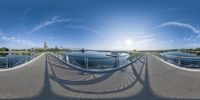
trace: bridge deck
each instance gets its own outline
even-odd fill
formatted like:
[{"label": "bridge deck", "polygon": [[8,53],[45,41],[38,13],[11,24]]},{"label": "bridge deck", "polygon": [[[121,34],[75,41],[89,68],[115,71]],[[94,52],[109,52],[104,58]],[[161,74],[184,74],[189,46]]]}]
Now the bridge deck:
[{"label": "bridge deck", "polygon": [[118,71],[114,73],[100,74],[88,74],[79,72],[68,67],[57,59],[49,54],[46,54],[34,62],[24,67],[13,70],[2,72],[0,72],[0,99],[10,99],[15,100],[22,99],[29,100],[36,99],[43,100],[50,99],[54,100],[75,99],[93,99],[97,100],[102,99],[110,100],[111,99],[115,100],[119,99],[128,100],[146,100],[153,99],[151,100],[160,99],[188,99],[188,100],[200,98],[200,77],[199,79],[200,73],[196,72],[190,72],[177,69],[169,66],[159,60],[153,56],[149,55],[143,58],[135,64],[127,67],[125,71]]}]

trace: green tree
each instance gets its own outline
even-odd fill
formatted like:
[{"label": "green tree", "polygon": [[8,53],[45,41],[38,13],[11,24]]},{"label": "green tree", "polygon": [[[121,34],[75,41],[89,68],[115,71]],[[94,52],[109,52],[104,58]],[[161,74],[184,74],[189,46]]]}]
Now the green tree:
[{"label": "green tree", "polygon": [[6,52],[10,50],[9,49],[4,47],[0,48],[1,53],[2,52]]}]

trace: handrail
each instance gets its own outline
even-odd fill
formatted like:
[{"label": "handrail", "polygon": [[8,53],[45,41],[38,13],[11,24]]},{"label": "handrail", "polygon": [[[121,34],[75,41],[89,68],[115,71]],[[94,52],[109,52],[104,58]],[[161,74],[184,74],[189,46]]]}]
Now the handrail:
[{"label": "handrail", "polygon": [[197,57],[184,56],[178,56],[171,54],[165,54],[163,55],[167,55],[178,58],[191,59],[200,59],[200,57],[196,56]]},{"label": "handrail", "polygon": [[[86,57],[89,59],[110,59],[114,57],[110,56],[108,57],[97,58],[93,57]],[[71,57],[82,58],[87,58],[85,57],[79,56],[71,55],[67,55]]]},{"label": "handrail", "polygon": [[[173,61],[171,62],[175,64],[184,67],[182,66],[187,67],[192,67],[192,66],[196,68],[197,66],[200,67],[200,57],[189,57],[177,56],[169,54],[164,54],[156,53],[155,55],[162,59],[166,61]],[[196,64],[193,64],[194,62]],[[190,64],[191,62],[192,64]]]},{"label": "handrail", "polygon": [[34,55],[36,54],[31,54],[29,55],[15,55],[15,57],[10,56],[4,57],[0,57],[0,63],[1,61],[0,66],[0,68],[7,69],[5,68],[10,68],[24,63],[28,62],[33,59],[37,57],[39,54]]},{"label": "handrail", "polygon": [[124,64],[122,64],[117,67],[108,68],[102,69],[92,69],[88,68],[87,70],[87,68],[83,68],[79,66],[69,63],[71,62],[67,62],[65,61],[60,59],[54,55],[52,54],[54,57],[58,58],[58,60],[59,60],[72,68],[77,69],[75,70],[82,71],[88,73],[101,73],[114,72],[118,70],[120,70],[126,67],[135,62],[144,56],[146,55],[144,54],[142,55],[137,57],[137,58],[134,59],[129,61],[130,62],[128,62]]},{"label": "handrail", "polygon": [[[116,58],[112,56],[107,56],[109,57],[103,57],[99,58],[95,57],[86,57],[89,59],[105,59]],[[69,55],[68,56],[72,57],[83,58],[87,58],[85,57],[74,55]],[[123,55],[121,56],[117,56],[120,57],[126,57],[131,55]],[[60,54],[62,54],[61,52]]]}]

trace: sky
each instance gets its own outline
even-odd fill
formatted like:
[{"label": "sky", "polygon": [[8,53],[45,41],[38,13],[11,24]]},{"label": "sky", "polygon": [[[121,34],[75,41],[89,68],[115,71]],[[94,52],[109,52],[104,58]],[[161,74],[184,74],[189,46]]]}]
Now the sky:
[{"label": "sky", "polygon": [[144,0],[0,0],[0,47],[17,48],[15,49],[26,48],[36,48],[43,47],[44,41],[47,41],[49,47],[54,47],[56,46],[64,48],[82,48],[93,49],[116,50],[146,50],[169,49],[192,48],[200,47],[200,0],[150,0],[152,1]]}]

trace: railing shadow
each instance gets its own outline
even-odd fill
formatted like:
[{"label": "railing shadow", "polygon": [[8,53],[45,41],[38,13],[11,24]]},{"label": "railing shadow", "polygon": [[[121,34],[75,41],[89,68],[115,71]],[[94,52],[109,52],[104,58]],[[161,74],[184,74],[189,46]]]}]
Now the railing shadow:
[{"label": "railing shadow", "polygon": [[[91,78],[90,80],[84,79],[73,81],[75,80],[70,80],[64,79],[58,75],[60,73],[56,72],[56,67],[61,69],[62,70],[67,70],[69,69],[64,69],[59,67],[54,64],[50,63],[50,62],[48,58],[52,57],[50,55],[46,55],[45,71],[44,76],[44,84],[40,92],[36,95],[32,97],[27,98],[23,98],[17,99],[13,98],[12,100],[88,100],[88,98],[73,97],[63,96],[57,94],[56,95],[52,89],[51,81],[57,82],[60,86],[62,86],[65,90],[70,91],[87,94],[106,94],[110,93],[110,94],[124,91],[130,89],[130,88],[135,86],[137,82],[143,86],[142,90],[138,92],[138,94],[125,97],[115,98],[117,97],[109,98],[104,98],[100,99],[100,98],[95,99],[95,98],[91,100],[140,100],[166,100],[176,100],[178,99],[171,98],[167,98],[158,96],[151,90],[149,78],[148,63],[147,64],[148,58],[148,56],[146,56],[141,60],[137,62],[140,62],[141,67],[136,64],[133,64],[125,69],[126,70],[121,70],[114,73],[110,73],[103,75],[98,78],[93,77],[93,79]],[[108,88],[104,88],[107,90],[95,92],[96,91],[86,91],[73,88],[68,85],[73,85],[76,87],[81,85],[86,86],[85,82],[89,84],[91,85],[101,83],[109,80],[115,80],[113,81],[107,82],[110,83],[112,87]],[[84,82],[81,82],[81,80],[84,81]],[[84,74],[82,75],[86,75],[88,74]],[[113,84],[111,83],[109,82],[113,82]],[[187,99],[190,100],[192,99]]]},{"label": "railing shadow", "polygon": [[[59,62],[63,64],[63,66],[57,65],[59,64],[55,64],[52,62],[56,61],[56,62],[60,61],[56,59],[58,58],[54,58],[54,61],[49,61],[48,63],[51,70],[52,74],[48,75],[50,76],[49,78],[60,83],[64,84],[79,85],[85,85],[94,84],[102,81],[110,77],[113,73],[99,74],[101,75],[95,76],[95,74],[91,74],[80,72],[76,70],[71,71],[71,69],[65,66],[67,66],[67,65],[61,62]],[[60,73],[58,72],[61,70],[65,72],[64,74],[66,73],[68,77],[64,79],[59,78],[59,75]],[[56,69],[59,70],[59,71],[55,71]],[[67,70],[70,69],[70,72]],[[66,69],[63,69],[64,67]],[[62,75],[60,75],[60,76],[64,76]],[[51,60],[53,59],[48,59]],[[62,69],[60,69],[61,67]]]},{"label": "railing shadow", "polygon": [[[62,87],[71,91],[83,93],[95,94],[99,94],[112,93],[124,91],[132,87],[136,84],[138,80],[135,77],[131,69],[131,67],[127,67],[126,70],[122,70],[114,73],[108,73],[99,78],[95,78],[91,80],[87,81],[83,80],[77,81],[72,81],[68,79],[60,79],[56,74],[54,70],[55,67],[50,65],[50,67],[53,74],[51,75],[50,76],[51,79],[59,83]],[[115,82],[110,82],[110,84],[114,84],[111,87],[104,89],[101,91],[95,92],[97,91],[93,91],[87,90],[89,91],[83,90],[78,89],[80,90],[78,90],[67,86],[70,85],[90,85],[91,83],[93,84],[98,83],[105,80],[109,78],[111,78],[109,79],[113,78],[117,77],[117,80],[113,81]],[[91,75],[96,75],[94,74],[87,74],[89,75],[88,78]],[[142,63],[142,65],[143,67],[145,63]],[[116,76],[111,76],[114,75]],[[143,70],[142,68],[141,70]]]}]

